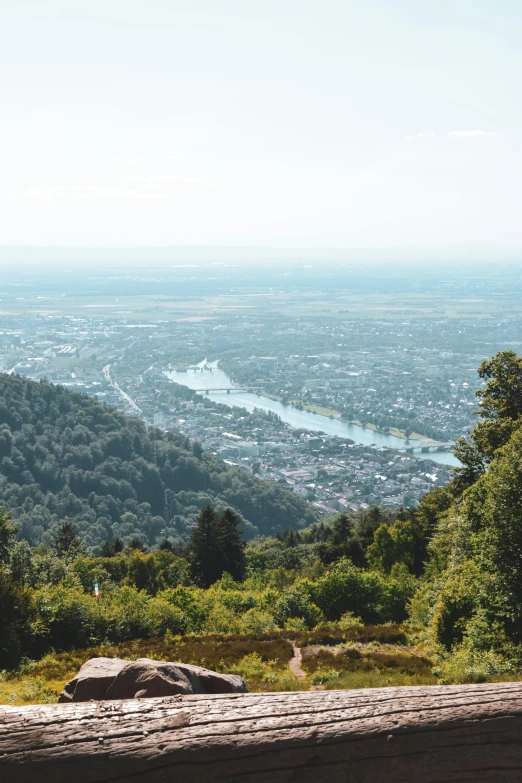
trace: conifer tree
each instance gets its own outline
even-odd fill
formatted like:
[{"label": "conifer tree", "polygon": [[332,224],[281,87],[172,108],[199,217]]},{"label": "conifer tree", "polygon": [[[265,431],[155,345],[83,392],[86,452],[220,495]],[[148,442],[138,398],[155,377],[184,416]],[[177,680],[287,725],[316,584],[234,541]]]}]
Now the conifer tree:
[{"label": "conifer tree", "polygon": [[138,536],[134,536],[130,541],[127,548],[139,551],[146,552],[147,548],[143,542]]},{"label": "conifer tree", "polygon": [[53,546],[58,556],[70,559],[72,559],[84,553],[83,545],[72,522],[65,520],[60,524],[58,531],[54,537]]},{"label": "conifer tree", "polygon": [[115,555],[114,546],[113,542],[105,541],[102,546],[100,550],[100,557],[112,557]]},{"label": "conifer tree", "polygon": [[203,587],[208,587],[220,577],[223,571],[220,567],[218,555],[218,545],[216,537],[216,516],[212,507],[208,505],[201,510],[192,533],[191,542],[191,574],[197,584]]},{"label": "conifer tree", "polygon": [[228,508],[223,513],[218,519],[216,524],[219,553],[221,558],[222,572],[225,571],[231,575],[235,581],[241,581],[245,578],[246,570],[245,543],[237,526],[241,521],[239,517],[232,509]]},{"label": "conifer tree", "polygon": [[345,514],[340,514],[335,521],[333,525],[333,529],[331,539],[331,543],[334,545],[339,545],[343,544],[353,536],[355,531],[355,525],[353,520]]},{"label": "conifer tree", "polygon": [[236,581],[244,580],[246,571],[246,559],[244,550],[245,544],[237,527],[241,520],[237,514],[231,509],[226,509],[224,513],[218,516],[210,506],[206,506],[200,513],[192,534],[191,545],[191,572],[196,583],[203,587],[208,587],[220,578],[226,570]]}]

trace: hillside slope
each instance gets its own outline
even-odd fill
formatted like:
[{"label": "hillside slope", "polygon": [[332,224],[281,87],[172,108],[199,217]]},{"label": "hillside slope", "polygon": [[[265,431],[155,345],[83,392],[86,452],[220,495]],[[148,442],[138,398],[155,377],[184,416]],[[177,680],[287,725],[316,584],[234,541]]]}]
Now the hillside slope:
[{"label": "hillside slope", "polygon": [[46,382],[34,382],[18,376],[0,375],[0,501],[18,527],[18,536],[35,545],[42,541],[50,542],[58,522],[66,518],[73,521],[88,547],[95,551],[102,541],[118,536],[124,540],[138,534],[150,546],[166,536],[186,541],[198,511],[209,502],[218,509],[232,506],[245,520],[244,531],[247,536],[270,535],[288,527],[304,527],[315,519],[315,511],[311,505],[284,488],[227,465],[220,459],[192,447],[187,438],[178,433],[166,433],[147,427],[141,421],[125,415],[85,394],[74,393]]}]

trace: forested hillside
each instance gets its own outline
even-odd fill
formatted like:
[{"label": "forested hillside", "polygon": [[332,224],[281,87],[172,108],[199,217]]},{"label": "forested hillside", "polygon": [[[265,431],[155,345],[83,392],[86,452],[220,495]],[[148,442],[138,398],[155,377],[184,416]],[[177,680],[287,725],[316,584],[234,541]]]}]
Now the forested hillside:
[{"label": "forested hillside", "polygon": [[86,394],[78,394],[45,382],[38,383],[16,376],[0,375],[0,503],[17,526],[18,536],[33,545],[51,542],[60,522],[67,519],[73,522],[87,547],[95,554],[102,542],[118,537],[125,542],[138,535],[146,545],[153,546],[165,538],[188,540],[195,518],[205,505],[210,504],[219,511],[230,506],[244,518],[243,531],[246,536],[272,535],[283,529],[304,527],[315,519],[315,513],[311,505],[288,490],[227,465],[181,435],[148,428],[140,421],[106,406]]}]

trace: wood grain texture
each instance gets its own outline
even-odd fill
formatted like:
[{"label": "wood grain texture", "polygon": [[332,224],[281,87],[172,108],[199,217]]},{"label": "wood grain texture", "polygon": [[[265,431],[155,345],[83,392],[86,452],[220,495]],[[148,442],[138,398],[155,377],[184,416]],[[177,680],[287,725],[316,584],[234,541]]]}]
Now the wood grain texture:
[{"label": "wood grain texture", "polygon": [[477,685],[395,688],[363,690],[198,696],[178,696],[156,699],[0,708],[0,783],[78,783],[142,781],[146,783],[240,781],[279,783],[285,781],[344,783],[441,783],[522,781],[522,682]]}]

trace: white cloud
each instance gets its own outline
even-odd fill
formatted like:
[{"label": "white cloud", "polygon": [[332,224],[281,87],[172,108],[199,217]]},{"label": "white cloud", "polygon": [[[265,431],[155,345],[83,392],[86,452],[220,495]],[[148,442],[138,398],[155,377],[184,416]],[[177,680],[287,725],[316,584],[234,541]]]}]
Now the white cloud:
[{"label": "white cloud", "polygon": [[419,139],[430,139],[435,138],[436,133],[430,132],[426,133],[420,132],[421,133],[414,134],[410,134],[404,137],[404,138],[408,140]]},{"label": "white cloud", "polygon": [[490,132],[479,130],[466,130],[462,131],[451,131],[447,133],[450,138],[467,138],[490,137],[497,137],[499,134],[495,132]]}]

